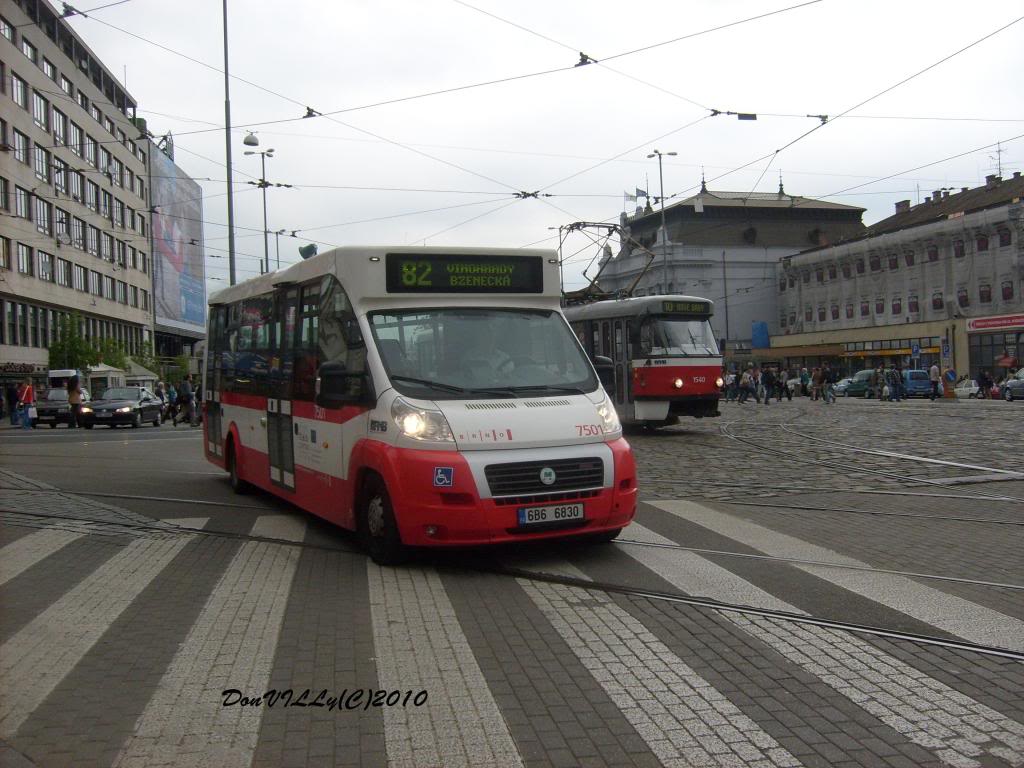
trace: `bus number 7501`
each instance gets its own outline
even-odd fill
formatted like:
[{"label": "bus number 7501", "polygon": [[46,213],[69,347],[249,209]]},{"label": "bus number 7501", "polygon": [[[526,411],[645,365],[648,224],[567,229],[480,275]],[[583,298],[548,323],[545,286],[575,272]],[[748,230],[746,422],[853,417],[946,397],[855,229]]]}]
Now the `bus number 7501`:
[{"label": "bus number 7501", "polygon": [[576,425],[578,436],[596,436],[601,434],[601,429],[599,425],[585,424],[583,425]]}]

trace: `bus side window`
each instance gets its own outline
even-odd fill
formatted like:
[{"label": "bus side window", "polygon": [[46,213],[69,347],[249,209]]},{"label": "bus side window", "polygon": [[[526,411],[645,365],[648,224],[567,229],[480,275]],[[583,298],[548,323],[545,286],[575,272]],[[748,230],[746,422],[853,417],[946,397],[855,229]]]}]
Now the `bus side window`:
[{"label": "bus side window", "polygon": [[616,319],[614,329],[614,359],[620,362],[623,358],[623,334],[622,321]]},{"label": "bus side window", "polygon": [[315,383],[318,367],[320,298],[319,285],[308,284],[301,287],[299,331],[294,350],[293,383],[294,399],[312,401],[315,396]]},{"label": "bus side window", "polygon": [[611,325],[609,321],[602,321],[601,326],[601,355],[610,357],[612,356],[611,333]]},{"label": "bus side window", "polygon": [[649,355],[652,347],[652,326],[650,322],[642,322],[640,328],[640,334],[639,352],[641,356],[645,356]]}]

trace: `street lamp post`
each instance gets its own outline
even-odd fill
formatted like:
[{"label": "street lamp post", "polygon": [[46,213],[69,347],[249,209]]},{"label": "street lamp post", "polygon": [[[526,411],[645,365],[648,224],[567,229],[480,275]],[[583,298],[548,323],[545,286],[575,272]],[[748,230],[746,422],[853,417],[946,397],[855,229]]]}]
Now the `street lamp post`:
[{"label": "street lamp post", "polygon": [[275,231],[276,257],[276,269],[280,269],[280,254],[279,237],[286,232],[286,229],[281,229],[276,231]]},{"label": "street lamp post", "polygon": [[[262,190],[263,195],[264,243],[265,256],[264,261],[264,272],[269,272],[269,250],[267,212],[266,190],[270,185],[266,180],[265,161],[268,156],[273,157],[274,149],[271,148],[266,150],[260,151],[251,150],[245,151],[244,155],[260,155],[261,159],[261,178],[259,182],[259,186]],[[259,139],[251,132],[242,142],[248,146],[259,146]]]},{"label": "street lamp post", "polygon": [[678,154],[674,151],[664,152],[664,153],[655,148],[652,153],[647,155],[648,159],[657,156],[659,168],[660,198],[663,257],[663,281],[662,285],[663,293],[667,293],[667,266],[668,246],[667,229],[665,216],[664,199],[664,192],[662,162],[662,156],[675,156]]},{"label": "street lamp post", "polygon": [[228,27],[227,0],[223,0],[224,76],[225,106],[225,131],[226,153],[227,185],[228,248],[229,256],[229,284],[234,285],[236,280],[235,247],[233,205],[233,184],[231,150],[231,127],[229,85]]}]

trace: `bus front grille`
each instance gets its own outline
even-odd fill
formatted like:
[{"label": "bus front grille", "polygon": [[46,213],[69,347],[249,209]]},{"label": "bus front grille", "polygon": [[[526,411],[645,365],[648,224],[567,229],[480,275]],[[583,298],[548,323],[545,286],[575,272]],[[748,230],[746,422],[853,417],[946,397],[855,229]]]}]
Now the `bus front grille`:
[{"label": "bus front grille", "polygon": [[[519,496],[550,493],[560,491],[600,488],[604,483],[604,468],[602,459],[597,456],[577,459],[560,459],[548,461],[531,461],[489,465],[485,467],[485,473],[492,496]],[[554,481],[546,485],[541,478],[543,470],[554,471]],[[544,472],[545,477],[550,477],[550,472]]]}]

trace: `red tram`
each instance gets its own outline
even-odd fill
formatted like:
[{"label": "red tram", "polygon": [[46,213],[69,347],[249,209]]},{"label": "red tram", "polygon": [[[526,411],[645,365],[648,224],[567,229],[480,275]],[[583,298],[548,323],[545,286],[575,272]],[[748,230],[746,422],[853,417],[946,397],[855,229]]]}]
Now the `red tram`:
[{"label": "red tram", "polygon": [[565,308],[564,313],[588,355],[608,357],[614,365],[614,387],[609,389],[622,423],[656,427],[678,423],[680,416],[703,417],[719,416],[722,358],[709,321],[713,314],[713,302],[702,298],[678,295],[663,295],[599,301]]}]

